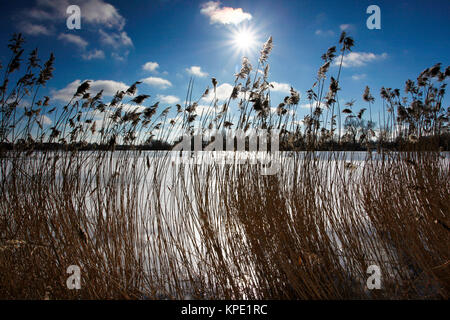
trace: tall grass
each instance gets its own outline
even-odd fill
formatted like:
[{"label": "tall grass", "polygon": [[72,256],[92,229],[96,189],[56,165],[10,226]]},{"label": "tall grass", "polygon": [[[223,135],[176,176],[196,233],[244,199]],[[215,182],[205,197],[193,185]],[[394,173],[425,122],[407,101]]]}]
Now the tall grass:
[{"label": "tall grass", "polygon": [[[264,44],[256,71],[246,58],[235,79],[235,90],[222,107],[214,97],[209,113],[197,114],[190,82],[186,106],[178,106],[174,123],[166,121],[168,110],[160,111],[158,105],[128,110],[128,101],[140,106],[149,95],[136,94],[137,82],[124,92],[118,92],[110,103],[103,103],[100,93],[89,93],[89,82],[83,83],[65,107],[53,110],[48,98],[38,99],[38,90],[51,78],[53,56],[40,68],[35,53],[31,54],[24,77],[20,77],[14,88],[8,90],[7,81],[20,66],[23,39],[17,34],[10,44],[13,56],[5,71],[5,80],[1,89],[2,141],[0,164],[0,297],[6,299],[405,299],[449,299],[449,227],[450,185],[448,161],[435,147],[432,151],[419,138],[427,133],[429,119],[436,135],[445,131],[445,117],[436,105],[444,95],[428,99],[414,91],[434,91],[430,76],[446,77],[448,73],[429,69],[426,85],[412,90],[427,111],[416,117],[418,101],[400,122],[408,125],[396,127],[393,119],[390,124],[397,136],[418,135],[399,152],[353,154],[354,158],[339,152],[320,153],[312,151],[320,144],[335,139],[334,123],[339,77],[331,78],[329,94],[324,93],[326,75],[335,51],[330,49],[319,72],[318,83],[308,92],[312,107],[302,132],[294,117],[300,97],[294,88],[273,113],[271,109],[268,57],[272,48],[272,38]],[[171,132],[229,130],[240,128],[250,133],[258,128],[281,129],[282,142],[294,148],[304,142],[310,151],[286,153],[280,157],[280,173],[270,176],[261,175],[261,166],[250,163],[225,165],[219,163],[180,165],[172,152],[143,152],[138,146],[157,137],[169,139]],[[367,267],[374,264],[380,266],[382,283],[381,290],[367,290]],[[81,290],[69,290],[66,284],[70,264],[81,267]],[[370,133],[371,127],[364,124],[362,110],[353,138]],[[21,113],[18,108],[26,91],[34,98]],[[84,145],[96,142],[105,150],[82,151]],[[216,92],[217,82],[214,78],[203,96]],[[331,123],[322,113],[322,103],[330,107]],[[44,126],[43,115],[54,115],[52,126]],[[114,150],[118,143],[137,148],[129,150]],[[235,103],[239,109],[235,120],[229,110]],[[57,143],[58,148],[49,151],[45,144]],[[398,95],[386,102],[394,108]]]}]

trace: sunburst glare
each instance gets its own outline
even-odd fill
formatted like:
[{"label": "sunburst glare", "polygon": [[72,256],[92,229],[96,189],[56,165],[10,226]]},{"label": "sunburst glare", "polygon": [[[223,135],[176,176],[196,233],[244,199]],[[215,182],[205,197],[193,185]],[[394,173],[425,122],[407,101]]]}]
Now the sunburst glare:
[{"label": "sunburst glare", "polygon": [[238,30],[234,35],[234,42],[237,47],[241,50],[243,51],[247,51],[252,47],[254,46],[256,42],[253,34],[247,30]]},{"label": "sunburst glare", "polygon": [[258,48],[258,37],[255,31],[249,27],[240,27],[232,31],[231,40],[232,45],[235,50],[240,54],[250,54],[256,52]]}]

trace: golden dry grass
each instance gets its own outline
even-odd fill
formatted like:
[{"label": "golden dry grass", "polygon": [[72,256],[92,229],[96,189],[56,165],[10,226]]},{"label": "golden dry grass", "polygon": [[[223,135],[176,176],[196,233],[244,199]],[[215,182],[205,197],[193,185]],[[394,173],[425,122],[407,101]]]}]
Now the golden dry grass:
[{"label": "golden dry grass", "polygon": [[[399,140],[403,151],[389,152],[381,148],[378,155],[367,151],[364,161],[344,159],[345,154],[333,152],[318,154],[313,151],[285,153],[280,160],[280,173],[264,177],[258,164],[228,164],[174,165],[172,155],[164,152],[148,153],[132,149],[153,139],[168,140],[170,130],[194,132],[193,120],[198,119],[202,129],[263,128],[281,130],[281,144],[295,150],[300,146],[312,151],[321,144],[335,143],[335,114],[339,77],[330,79],[330,91],[325,95],[326,76],[336,48],[331,47],[323,57],[324,65],[319,69],[317,91],[308,91],[311,108],[302,134],[292,115],[299,103],[300,95],[293,89],[272,115],[267,59],[273,44],[271,39],[265,45],[254,77],[247,59],[234,83],[246,97],[238,102],[240,113],[235,120],[228,110],[238,95],[235,90],[222,107],[213,99],[210,113],[197,118],[198,101],[192,101],[192,81],[189,85],[186,106],[177,106],[176,120],[167,121],[168,108],[159,112],[157,103],[142,110],[125,110],[127,96],[138,107],[149,95],[135,96],[137,82],[125,92],[118,92],[109,104],[103,103],[101,93],[90,94],[88,82],[81,84],[71,101],[59,110],[52,108],[48,98],[34,99],[21,115],[17,110],[20,94],[12,94],[5,84],[1,87],[0,210],[0,298],[7,299],[425,299],[449,299],[450,184],[448,158],[443,158],[436,145],[422,142],[424,136],[434,141],[447,132],[448,119],[438,100],[444,97],[431,79],[443,82],[450,72],[429,68],[420,75],[417,84],[406,83],[413,100],[409,108],[403,107],[399,91],[386,89],[381,96],[392,109],[380,132],[379,142]],[[52,77],[53,55],[41,69],[36,64],[36,53],[32,51],[24,80],[19,81],[13,90],[35,92]],[[356,120],[344,126],[347,138],[367,147],[374,132],[372,124],[363,121],[364,109],[356,115],[349,109],[345,113]],[[20,67],[22,37],[15,35],[11,42],[12,58],[6,69],[6,79]],[[378,264],[381,271],[382,286],[381,290],[367,290],[367,267]],[[66,284],[70,264],[81,267],[81,290],[69,290]],[[341,42],[343,53],[353,45],[353,40],[344,34]],[[100,144],[103,151],[81,151],[89,142]],[[42,115],[54,115],[52,126],[43,126]],[[114,151],[118,143],[131,149]],[[211,90],[215,95],[217,80],[213,78]],[[326,115],[322,114],[321,102],[327,105]],[[415,136],[409,144],[404,138]],[[37,150],[56,146],[56,150]]]}]

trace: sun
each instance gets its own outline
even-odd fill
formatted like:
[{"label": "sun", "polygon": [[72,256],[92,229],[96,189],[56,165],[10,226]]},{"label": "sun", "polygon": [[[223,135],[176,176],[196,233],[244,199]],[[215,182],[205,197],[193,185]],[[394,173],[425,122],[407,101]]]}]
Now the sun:
[{"label": "sun", "polygon": [[224,34],[225,39],[221,39],[217,42],[218,46],[224,49],[229,57],[230,61],[234,61],[238,60],[241,61],[242,57],[246,57],[252,60],[256,60],[262,45],[262,33],[265,33],[260,25],[246,24],[243,23],[238,25],[229,25],[224,30]]},{"label": "sun", "polygon": [[248,50],[254,43],[254,36],[247,30],[241,30],[243,31],[237,32],[234,36],[234,41],[237,47],[242,50]]},{"label": "sun", "polygon": [[257,41],[255,33],[251,29],[247,28],[240,28],[232,31],[232,41],[233,45],[236,49],[242,53],[247,53],[254,50],[257,45]]}]

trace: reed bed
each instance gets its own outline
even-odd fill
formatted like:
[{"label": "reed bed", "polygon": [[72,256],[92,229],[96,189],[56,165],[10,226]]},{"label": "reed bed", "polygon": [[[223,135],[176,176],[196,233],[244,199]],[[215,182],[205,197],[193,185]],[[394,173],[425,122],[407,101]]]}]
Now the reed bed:
[{"label": "reed bed", "polygon": [[[326,64],[319,69],[317,91],[310,91],[312,109],[303,132],[295,124],[293,115],[300,98],[295,89],[278,107],[276,116],[270,112],[270,90],[267,59],[272,47],[271,37],[264,45],[255,75],[262,73],[261,79],[253,75],[246,59],[234,85],[239,88],[221,108],[215,100],[211,101],[212,113],[197,117],[201,127],[195,128],[195,101],[188,101],[177,113],[178,122],[168,124],[166,109],[159,113],[157,104],[140,111],[125,111],[124,100],[128,95],[138,107],[149,96],[136,94],[137,82],[126,92],[118,92],[109,104],[102,103],[101,94],[89,94],[89,83],[82,83],[71,101],[59,111],[52,110],[47,99],[37,100],[21,114],[16,107],[25,88],[32,92],[51,78],[52,56],[40,70],[39,76],[22,77],[10,95],[4,82],[2,93],[2,144],[0,162],[0,298],[7,299],[449,299],[450,186],[448,156],[433,145],[423,143],[423,137],[434,138],[445,131],[445,112],[436,99],[444,96],[422,97],[418,90],[435,91],[430,78],[447,76],[447,72],[431,69],[419,77],[426,84],[409,85],[418,101],[425,101],[423,113],[413,117],[421,107],[417,101],[401,120],[408,125],[394,126],[395,119],[383,126],[382,138],[407,137],[402,151],[379,150],[378,154],[369,150],[363,155],[335,152],[315,152],[318,144],[335,139],[339,76],[330,79],[330,91],[325,96],[329,107],[324,117],[321,106],[327,70],[336,50],[331,48],[322,58]],[[139,145],[156,137],[168,138],[171,130],[204,131],[209,127],[219,130],[268,128],[281,130],[281,141],[295,151],[272,153],[272,161],[280,162],[280,171],[274,175],[261,175],[261,164],[243,163],[179,163],[179,152],[139,150]],[[368,290],[366,283],[369,265],[378,265],[381,271],[381,289]],[[9,46],[14,54],[5,74],[13,73],[20,58],[22,38],[16,34]],[[66,284],[70,264],[81,268],[81,289],[69,290]],[[371,125],[363,126],[363,111],[355,117],[361,121],[351,137],[368,144]],[[42,126],[42,114],[57,113],[52,127]],[[341,40],[343,54],[353,47],[353,40],[343,33]],[[235,99],[241,112],[236,120],[229,111]],[[26,74],[31,74],[37,63],[32,52]],[[95,140],[104,150],[82,150]],[[400,100],[395,93],[386,97],[395,108]],[[99,115],[104,118],[100,128],[92,127]],[[46,144],[58,144],[53,150],[42,148]],[[299,145],[308,147],[306,152],[295,150]],[[129,146],[128,150],[115,149],[119,144]],[[211,91],[215,91],[218,82],[213,78]],[[365,92],[366,100],[371,103],[370,93]]]},{"label": "reed bed", "polygon": [[[42,168],[42,157],[12,162],[9,177],[2,186],[1,217],[2,242],[1,257],[1,297],[7,298],[41,299],[47,296],[54,298],[124,299],[163,298],[271,299],[448,298],[448,241],[449,171],[437,154],[429,153],[411,161],[411,154],[387,154],[380,160],[353,161],[355,168],[348,168],[347,162],[332,154],[317,156],[308,153],[285,158],[280,174],[263,177],[257,165],[190,165],[173,167],[170,153],[153,155],[150,169],[145,164],[147,155],[125,150],[120,155],[79,155],[74,159],[64,152],[56,162],[53,155],[53,171],[40,174],[37,168]],[[377,264],[382,271],[382,290],[366,289],[367,266]],[[80,265],[82,272],[82,289],[67,290],[67,266]]]}]

